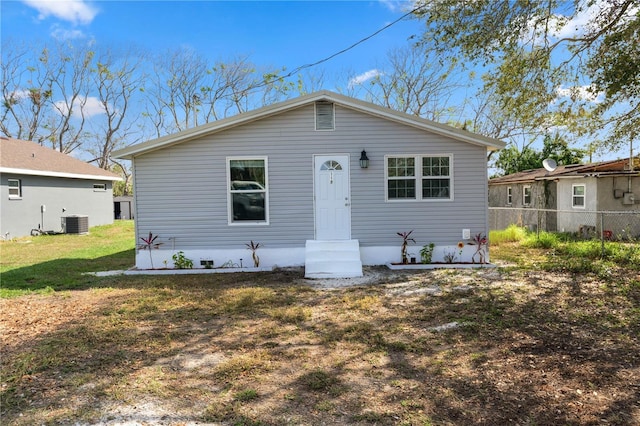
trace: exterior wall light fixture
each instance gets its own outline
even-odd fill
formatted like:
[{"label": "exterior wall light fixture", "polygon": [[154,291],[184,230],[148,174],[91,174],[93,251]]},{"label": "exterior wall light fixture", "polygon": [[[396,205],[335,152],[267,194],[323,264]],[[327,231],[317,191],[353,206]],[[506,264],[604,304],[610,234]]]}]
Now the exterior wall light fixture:
[{"label": "exterior wall light fixture", "polygon": [[365,169],[368,168],[369,164],[369,159],[365,150],[362,150],[361,155],[359,160],[360,164],[360,167]]}]

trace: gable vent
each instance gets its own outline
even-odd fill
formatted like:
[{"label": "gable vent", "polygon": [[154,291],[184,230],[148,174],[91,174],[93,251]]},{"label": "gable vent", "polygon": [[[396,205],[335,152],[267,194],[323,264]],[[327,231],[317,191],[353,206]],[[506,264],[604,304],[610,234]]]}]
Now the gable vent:
[{"label": "gable vent", "polygon": [[334,104],[329,102],[318,102],[315,104],[316,124],[316,130],[334,130]]}]

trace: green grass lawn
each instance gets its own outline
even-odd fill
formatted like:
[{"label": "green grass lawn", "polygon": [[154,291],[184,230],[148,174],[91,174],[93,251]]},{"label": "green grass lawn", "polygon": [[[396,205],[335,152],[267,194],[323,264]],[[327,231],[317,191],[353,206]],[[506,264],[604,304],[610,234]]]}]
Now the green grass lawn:
[{"label": "green grass lawn", "polygon": [[14,241],[2,242],[0,246],[1,255],[0,266],[0,297],[13,297],[34,292],[46,292],[88,287],[95,281],[95,277],[81,274],[85,272],[126,269],[132,267],[135,262],[135,242],[133,221],[118,221],[112,225],[92,227],[88,235],[47,235],[18,239]]},{"label": "green grass lawn", "polygon": [[553,425],[640,424],[637,387],[640,382],[640,256],[637,243],[606,243],[604,257],[598,244],[547,237],[531,239],[531,234],[516,232],[491,245],[491,260],[502,266],[494,269],[391,272],[377,267],[381,277],[372,285],[324,289],[308,284],[300,269],[254,273],[95,277],[82,272],[123,269],[133,266],[135,245],[132,222],[118,222],[114,225],[92,228],[89,235],[42,236],[1,244],[2,258],[0,413],[1,423],[22,426],[37,424],[113,424],[330,425],[463,425],[494,424]]},{"label": "green grass lawn", "polygon": [[[38,293],[90,287],[99,280],[92,276],[82,274],[87,272],[128,269],[135,264],[135,242],[133,221],[118,221],[112,225],[92,227],[88,235],[47,235],[0,243],[0,297],[14,297],[30,293]],[[532,268],[553,271],[567,271],[577,273],[594,273],[605,278],[620,267],[640,271],[640,243],[605,242],[604,257],[600,241],[575,241],[563,236],[547,233],[529,233],[522,228],[511,227],[504,231],[493,231],[490,236],[492,259],[504,260],[516,263],[519,268]]]},{"label": "green grass lawn", "polygon": [[640,241],[605,241],[604,246],[600,240],[580,240],[569,234],[560,234],[545,232],[536,233],[527,231],[514,225],[504,230],[490,232],[491,258],[516,263],[520,269],[535,269],[582,274],[592,273],[605,280],[615,282],[617,274],[623,271],[640,271]]}]

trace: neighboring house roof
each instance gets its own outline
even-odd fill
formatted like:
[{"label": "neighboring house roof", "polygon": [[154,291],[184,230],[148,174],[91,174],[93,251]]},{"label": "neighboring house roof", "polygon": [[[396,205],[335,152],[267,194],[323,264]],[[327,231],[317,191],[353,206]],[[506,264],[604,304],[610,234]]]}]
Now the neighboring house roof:
[{"label": "neighboring house roof", "polygon": [[506,144],[502,141],[476,134],[415,116],[400,112],[342,95],[327,91],[321,91],[278,103],[189,129],[112,152],[114,157],[129,159],[142,154],[228,129],[320,101],[331,102],[337,105],[380,117],[465,142],[485,147],[489,150],[497,150],[503,148]]},{"label": "neighboring house roof", "polygon": [[542,180],[550,180],[566,178],[615,175],[634,176],[640,175],[640,159],[634,158],[634,171],[629,170],[629,159],[624,159],[614,160],[595,163],[558,166],[554,171],[548,171],[543,168],[526,170],[524,171],[490,179],[488,184],[503,184],[526,183]]},{"label": "neighboring house roof", "polygon": [[0,172],[5,173],[71,178],[117,181],[122,179],[116,174],[92,165],[63,153],[40,145],[34,142],[21,140],[1,136],[0,141]]}]

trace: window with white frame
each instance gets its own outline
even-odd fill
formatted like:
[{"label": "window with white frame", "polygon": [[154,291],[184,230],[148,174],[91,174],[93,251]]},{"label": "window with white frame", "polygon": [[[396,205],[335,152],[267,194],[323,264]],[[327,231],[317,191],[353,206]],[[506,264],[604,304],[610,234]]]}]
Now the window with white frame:
[{"label": "window with white frame", "polygon": [[531,191],[531,187],[530,185],[527,185],[523,186],[523,205],[526,206],[530,206],[531,204],[532,195]]},{"label": "window with white frame", "polygon": [[21,181],[20,179],[8,179],[9,198],[22,198],[22,194]]},{"label": "window with white frame", "polygon": [[386,189],[387,200],[449,200],[453,198],[452,170],[453,164],[452,155],[403,155],[399,156],[391,155],[385,157]]},{"label": "window with white frame", "polygon": [[572,186],[572,207],[577,208],[585,208],[585,184],[576,184]]},{"label": "window with white frame", "polygon": [[268,190],[267,167],[267,158],[252,157],[244,158],[227,158],[227,167],[229,195],[229,224],[268,224]]},{"label": "window with white frame", "polygon": [[107,187],[108,186],[104,183],[95,183],[97,184],[93,184],[93,188],[94,192],[102,192],[106,191]]},{"label": "window with white frame", "polygon": [[512,205],[513,200],[512,195],[512,187],[510,186],[508,187],[507,188],[507,205]]}]

